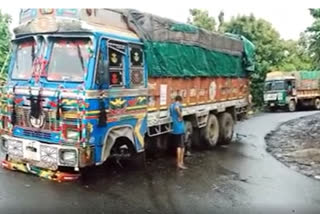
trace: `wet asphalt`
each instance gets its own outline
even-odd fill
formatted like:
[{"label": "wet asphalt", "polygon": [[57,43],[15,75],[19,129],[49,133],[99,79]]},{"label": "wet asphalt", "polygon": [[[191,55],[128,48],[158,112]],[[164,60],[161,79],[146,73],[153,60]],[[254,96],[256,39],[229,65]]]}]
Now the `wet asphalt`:
[{"label": "wet asphalt", "polygon": [[264,136],[283,122],[296,118],[317,113],[310,111],[305,112],[287,113],[271,113],[261,114],[243,122],[238,123],[236,129],[238,140],[227,147],[219,147],[213,150],[194,151],[192,157],[185,159],[189,169],[184,171],[176,170],[173,157],[165,157],[149,161],[145,170],[135,170],[127,168],[121,168],[112,164],[102,166],[89,170],[83,178],[73,183],[57,183],[26,174],[0,169],[0,214],[21,213],[149,213],[271,213],[320,213],[320,181],[305,176],[287,167],[267,153],[265,147]]}]

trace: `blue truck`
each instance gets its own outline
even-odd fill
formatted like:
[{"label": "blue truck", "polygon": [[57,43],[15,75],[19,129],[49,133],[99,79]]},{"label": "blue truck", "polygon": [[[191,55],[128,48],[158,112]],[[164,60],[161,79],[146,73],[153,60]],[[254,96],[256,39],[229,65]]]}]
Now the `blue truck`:
[{"label": "blue truck", "polygon": [[90,166],[102,164],[109,158],[128,159],[139,165],[144,163],[146,148],[165,143],[165,137],[171,132],[171,119],[168,113],[168,107],[176,94],[181,94],[184,99],[184,118],[186,122],[186,132],[191,142],[198,143],[206,142],[207,146],[213,147],[220,142],[229,143],[232,138],[234,124],[238,117],[246,113],[249,104],[248,99],[249,94],[247,72],[252,70],[252,47],[249,42],[243,38],[213,34],[186,24],[177,23],[170,20],[131,10],[89,9],[22,9],[20,15],[19,25],[14,29],[15,37],[12,42],[12,52],[9,64],[8,82],[2,87],[0,121],[1,139],[0,146],[4,159],[1,166],[9,169],[21,171],[58,181],[78,179],[80,169]]}]

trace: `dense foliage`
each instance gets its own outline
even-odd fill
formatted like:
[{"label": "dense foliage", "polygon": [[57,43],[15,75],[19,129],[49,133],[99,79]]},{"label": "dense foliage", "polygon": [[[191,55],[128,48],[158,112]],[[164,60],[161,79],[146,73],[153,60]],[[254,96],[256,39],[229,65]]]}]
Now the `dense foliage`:
[{"label": "dense foliage", "polygon": [[9,29],[9,25],[11,22],[11,18],[9,15],[5,14],[2,13],[0,9],[0,80],[2,80],[6,78],[7,71],[8,67],[9,54],[10,50],[10,46],[11,34]]},{"label": "dense foliage", "polygon": [[205,11],[197,9],[190,9],[189,11],[191,15],[192,16],[188,18],[188,23],[192,24],[198,27],[203,28],[209,31],[215,31],[216,29],[216,22],[214,17],[209,16],[208,11],[205,10]]},{"label": "dense foliage", "polygon": [[[254,43],[256,50],[255,58],[256,68],[255,72],[250,74],[251,86],[251,91],[255,105],[260,107],[263,103],[263,85],[267,73],[273,70],[289,71],[302,70],[307,70],[312,68],[311,59],[306,50],[306,38],[302,33],[300,41],[286,40],[280,39],[280,34],[274,29],[271,23],[263,19],[257,18],[252,14],[233,17],[227,23],[224,19],[224,13],[221,11],[218,17],[219,22],[219,26],[218,30],[221,32],[233,33],[242,35]],[[214,18],[209,16],[206,11],[197,10],[197,13],[190,13],[191,18],[188,20],[199,20],[201,16],[202,22],[191,23],[203,28],[207,29],[206,25],[200,25],[207,20],[214,20]],[[193,8],[190,12],[194,10]]]},{"label": "dense foliage", "polygon": [[313,63],[315,68],[320,69],[320,8],[316,8],[318,9],[310,9],[310,13],[311,15],[314,19],[313,24],[306,30],[307,36],[306,35],[307,45],[308,49],[312,57]]}]

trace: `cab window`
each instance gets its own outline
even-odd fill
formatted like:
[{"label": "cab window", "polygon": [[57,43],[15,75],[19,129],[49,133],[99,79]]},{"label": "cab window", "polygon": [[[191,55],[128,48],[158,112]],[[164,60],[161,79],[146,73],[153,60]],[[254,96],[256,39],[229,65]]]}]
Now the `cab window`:
[{"label": "cab window", "polygon": [[124,45],[120,43],[112,42],[108,42],[108,55],[109,67],[108,72],[109,70],[109,86],[123,86],[124,84],[123,79],[124,81],[124,63],[125,49],[125,45]]},{"label": "cab window", "polygon": [[131,87],[135,88],[136,87],[143,87],[144,85],[144,68],[143,51],[141,47],[132,45],[130,48],[130,81]]},{"label": "cab window", "polygon": [[101,43],[98,59],[98,62],[96,74],[96,83],[100,88],[113,87],[122,87],[124,84],[124,62],[126,47],[124,44],[114,41],[103,39]]}]

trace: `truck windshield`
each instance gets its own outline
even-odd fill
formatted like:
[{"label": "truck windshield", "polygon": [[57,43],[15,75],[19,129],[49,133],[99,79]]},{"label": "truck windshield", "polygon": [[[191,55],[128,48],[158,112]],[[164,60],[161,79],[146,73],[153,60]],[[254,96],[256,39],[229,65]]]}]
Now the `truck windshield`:
[{"label": "truck windshield", "polygon": [[12,76],[10,76],[14,79],[30,79],[32,75],[32,67],[35,56],[36,44],[34,40],[26,40],[28,41],[23,41],[15,44],[13,50],[14,48],[13,54],[14,52],[14,64],[12,70]]},{"label": "truck windshield", "polygon": [[281,80],[276,80],[278,81],[267,81],[265,84],[265,91],[270,91],[281,90],[285,90],[285,81]]},{"label": "truck windshield", "polygon": [[54,40],[48,67],[48,80],[55,81],[74,81],[79,82],[83,81],[84,75],[86,71],[89,58],[89,39],[57,39]]}]

